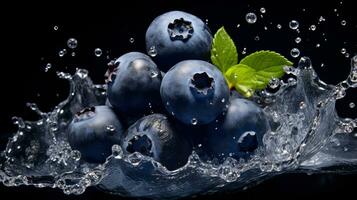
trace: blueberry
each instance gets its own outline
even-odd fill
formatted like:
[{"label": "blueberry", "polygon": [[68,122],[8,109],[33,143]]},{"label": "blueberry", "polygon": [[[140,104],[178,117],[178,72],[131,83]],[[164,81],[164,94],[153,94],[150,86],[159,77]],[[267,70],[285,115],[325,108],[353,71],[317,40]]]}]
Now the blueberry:
[{"label": "blueberry", "polygon": [[117,59],[109,69],[107,73],[108,97],[109,102],[116,112],[128,115],[142,116],[144,114],[152,111],[161,106],[160,90],[160,86],[162,78],[161,73],[154,62],[147,55],[137,52],[132,52],[123,55]]},{"label": "blueberry", "polygon": [[227,113],[219,118],[213,123],[209,124],[208,133],[206,137],[205,147],[211,155],[211,157],[217,158],[221,161],[228,156],[238,159],[242,158],[245,159],[249,158],[257,148],[263,145],[262,139],[264,134],[270,130],[268,121],[262,109],[253,102],[246,99],[236,98],[231,100]]},{"label": "blueberry", "polygon": [[204,60],[208,58],[211,47],[212,40],[212,36],[209,29],[203,21],[197,17],[188,13],[179,11],[171,11],[157,17],[150,25],[146,33],[146,47],[148,52],[150,52],[150,48],[155,48],[156,54],[154,58],[160,69],[166,72],[174,65],[180,61],[191,59],[197,59]]},{"label": "blueberry", "polygon": [[130,153],[138,152],[144,155],[152,157],[155,160],[159,162],[169,170],[173,170],[178,168],[186,164],[189,156],[192,151],[192,147],[190,141],[185,138],[176,128],[174,121],[169,120],[165,115],[159,114],[153,114],[144,117],[140,119],[127,130],[126,135],[123,141],[122,146],[125,152]]},{"label": "blueberry", "polygon": [[123,130],[121,122],[118,119],[112,109],[107,106],[96,106],[87,108],[76,114],[73,119],[69,126],[68,136],[68,140],[72,148],[80,151],[83,159],[88,162],[95,163],[103,163],[107,157],[111,154],[111,149],[112,145],[116,144],[120,144],[123,137]]},{"label": "blueberry", "polygon": [[199,125],[208,123],[212,121],[221,113],[225,110],[229,100],[229,89],[223,76],[217,68],[208,62],[197,60],[186,60],[177,64],[166,73],[162,81],[160,92],[164,105],[169,113],[182,122],[186,124]]}]

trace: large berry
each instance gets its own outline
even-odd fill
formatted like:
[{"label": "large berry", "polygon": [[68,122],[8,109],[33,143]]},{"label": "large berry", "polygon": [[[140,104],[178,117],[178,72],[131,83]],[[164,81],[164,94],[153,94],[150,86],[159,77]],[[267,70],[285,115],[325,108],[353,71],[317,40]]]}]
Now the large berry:
[{"label": "large berry", "polygon": [[107,74],[108,94],[108,98],[109,102],[118,113],[122,113],[126,115],[141,115],[155,109],[161,105],[160,90],[161,79],[162,79],[161,73],[154,62],[147,55],[137,52],[133,52],[122,55],[114,62],[112,67]]},{"label": "large berry", "polygon": [[161,114],[153,114],[148,116],[147,116],[140,119],[128,129],[122,145],[124,150],[128,153],[138,152],[144,155],[152,157],[155,160],[159,162],[169,169],[171,170],[176,169],[186,164],[188,157],[192,151],[192,147],[190,142],[175,128],[174,122],[170,120],[165,116]]},{"label": "large berry", "polygon": [[112,109],[107,106],[96,106],[87,108],[76,114],[73,119],[69,126],[68,136],[68,140],[72,148],[80,151],[83,159],[88,162],[99,163],[104,162],[106,158],[111,154],[111,149],[112,145],[116,144],[120,144],[123,137],[123,130],[121,122],[118,119]]},{"label": "large berry", "polygon": [[197,17],[188,13],[179,11],[172,11],[161,15],[154,20],[149,27],[146,33],[146,47],[149,54],[154,51],[156,55],[154,59],[157,63],[160,69],[166,72],[175,64],[182,60],[195,59],[203,60],[208,58],[211,47],[212,36],[208,28],[204,22]]},{"label": "large berry", "polygon": [[225,80],[221,72],[214,66],[207,62],[198,60],[186,60],[177,64],[170,70],[166,74],[163,79],[160,91],[163,102],[168,112],[185,124],[199,125],[200,124],[206,124],[212,121],[221,113],[225,110],[229,100],[229,89]]},{"label": "large berry", "polygon": [[227,157],[230,156],[237,159],[242,158],[248,158],[259,147],[263,145],[262,140],[263,136],[270,128],[268,121],[262,109],[253,102],[242,98],[232,99],[227,113],[216,121],[210,124],[205,144],[205,148],[208,150],[212,157],[222,160]]}]

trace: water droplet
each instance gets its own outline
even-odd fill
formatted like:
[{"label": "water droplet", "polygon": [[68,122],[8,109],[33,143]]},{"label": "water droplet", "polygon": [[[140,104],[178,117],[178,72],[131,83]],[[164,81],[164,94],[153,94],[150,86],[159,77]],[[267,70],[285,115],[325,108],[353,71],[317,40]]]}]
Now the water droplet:
[{"label": "water droplet", "polygon": [[321,63],[320,67],[324,67],[326,65],[323,63]]},{"label": "water droplet", "polygon": [[106,127],[106,131],[109,132],[115,132],[116,129],[114,125],[109,125],[107,126]]},{"label": "water droplet", "polygon": [[268,30],[267,26],[264,26],[264,30]]},{"label": "water droplet", "polygon": [[279,87],[280,84],[280,80],[278,78],[274,78],[269,81],[269,86],[270,88],[275,89],[275,88]]},{"label": "water droplet", "polygon": [[349,58],[350,54],[348,53],[346,53],[345,56],[347,58]]},{"label": "water droplet", "polygon": [[221,102],[224,103],[225,102],[225,98],[222,98]]},{"label": "water droplet", "polygon": [[242,53],[242,54],[246,54],[246,49],[247,51],[246,47],[244,47]]},{"label": "water droplet", "polygon": [[76,55],[75,51],[74,53],[73,51],[71,54],[72,57],[75,57]]},{"label": "water droplet", "polygon": [[249,12],[251,13],[247,13],[245,17],[246,21],[250,24],[254,24],[257,20],[257,15],[256,17],[255,13]]},{"label": "water droplet", "polygon": [[295,78],[290,77],[289,79],[288,77],[288,84],[291,86],[296,85],[296,83],[297,83]]},{"label": "water droplet", "polygon": [[316,25],[311,25],[309,29],[309,30],[314,31],[316,30]]},{"label": "water droplet", "polygon": [[96,57],[100,57],[102,54],[102,50],[99,48],[95,48],[94,53]]},{"label": "water droplet", "polygon": [[71,156],[73,160],[78,161],[79,161],[81,157],[81,153],[77,150],[73,150],[71,153]]},{"label": "water droplet", "polygon": [[198,121],[196,118],[192,118],[191,121],[192,126],[193,125],[197,125]]},{"label": "water droplet", "polygon": [[202,147],[202,144],[198,144],[198,147]]},{"label": "water droplet", "polygon": [[341,51],[342,54],[345,54],[346,53],[346,49],[344,48],[342,48]]},{"label": "water droplet", "polygon": [[254,39],[255,41],[259,41],[260,39],[259,35],[258,37],[257,35]]},{"label": "water droplet", "polygon": [[45,67],[45,72],[47,72],[52,68],[52,64],[51,63],[47,63]]},{"label": "water droplet", "polygon": [[355,109],[355,103],[354,102],[350,102],[349,105],[349,107],[353,109],[354,107]]},{"label": "water droplet", "polygon": [[280,29],[282,28],[282,25],[281,24],[277,24],[277,28]]},{"label": "water droplet", "polygon": [[63,57],[65,53],[62,49],[61,51],[58,52],[58,56],[61,57]]},{"label": "water droplet", "polygon": [[266,10],[263,6],[261,9],[260,7],[260,12],[264,14],[265,12],[266,14]]},{"label": "water droplet", "polygon": [[290,53],[292,57],[296,58],[297,57],[301,54],[300,53],[299,49],[295,48],[291,49]]},{"label": "water droplet", "polygon": [[120,146],[116,144],[112,146],[112,152],[113,156],[117,159],[121,159],[123,155],[123,152]]},{"label": "water droplet", "polygon": [[301,42],[301,38],[300,37],[296,37],[298,38],[295,38],[295,41],[297,44]]},{"label": "water droplet", "polygon": [[135,39],[131,37],[130,39],[129,37],[129,42],[132,43],[136,42],[135,41]]},{"label": "water droplet", "polygon": [[326,21],[326,19],[322,16],[320,16],[319,21],[320,22]]},{"label": "water droplet", "polygon": [[299,22],[295,20],[293,20],[289,22],[289,26],[291,30],[292,28],[294,30],[298,28],[299,26]]},{"label": "water droplet", "polygon": [[156,78],[157,77],[159,73],[155,71],[151,71],[150,74],[152,78]]},{"label": "water droplet", "polygon": [[301,57],[298,63],[298,67],[301,69],[310,69],[312,68],[312,64],[310,58],[305,56],[303,57]]},{"label": "water droplet", "polygon": [[347,22],[345,21],[347,20],[342,20],[341,23],[342,26],[345,26]]},{"label": "water droplet", "polygon": [[305,102],[301,101],[299,104],[299,108],[302,109],[306,108],[306,106]]},{"label": "water droplet", "polygon": [[206,25],[208,25],[209,21],[207,18],[205,21]]},{"label": "water droplet", "polygon": [[316,45],[316,48],[319,48],[320,46],[320,44],[318,42]]},{"label": "water droplet", "polygon": [[236,24],[238,25],[235,27],[239,28],[240,26],[240,24]]},{"label": "water droplet", "polygon": [[148,51],[148,55],[152,57],[155,57],[157,55],[157,51],[155,46],[151,46]]},{"label": "water droplet", "polygon": [[78,45],[78,41],[74,38],[69,38],[67,41],[67,46],[72,49],[75,49]]},{"label": "water droplet", "polygon": [[56,32],[59,28],[56,24],[53,28]]}]

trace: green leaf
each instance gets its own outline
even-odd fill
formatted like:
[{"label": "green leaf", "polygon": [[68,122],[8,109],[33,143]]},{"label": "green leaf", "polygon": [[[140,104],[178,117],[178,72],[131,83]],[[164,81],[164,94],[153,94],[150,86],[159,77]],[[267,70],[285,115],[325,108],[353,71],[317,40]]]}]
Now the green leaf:
[{"label": "green leaf", "polygon": [[224,73],[232,66],[237,64],[238,62],[238,55],[235,44],[223,27],[221,27],[216,33],[214,36],[211,51],[211,60],[214,65],[215,65]]},{"label": "green leaf", "polygon": [[252,96],[255,91],[264,89],[269,83],[272,78],[280,78],[284,73],[283,66],[290,66],[294,64],[281,55],[275,52],[269,51],[259,51],[245,57],[238,65],[233,66],[226,71],[225,76],[227,80],[230,87],[233,87],[239,92],[246,97]]}]

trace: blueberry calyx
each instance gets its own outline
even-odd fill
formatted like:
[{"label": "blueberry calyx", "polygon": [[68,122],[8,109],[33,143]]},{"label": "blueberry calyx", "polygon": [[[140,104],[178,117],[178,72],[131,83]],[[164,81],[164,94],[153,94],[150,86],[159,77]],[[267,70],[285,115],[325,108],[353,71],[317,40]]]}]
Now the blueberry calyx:
[{"label": "blueberry calyx", "polygon": [[140,136],[135,135],[132,139],[129,140],[128,145],[126,149],[129,153],[139,152],[143,155],[152,157],[153,156],[152,147],[152,142],[150,138],[146,135]]},{"label": "blueberry calyx", "polygon": [[238,140],[238,146],[240,150],[240,151],[245,152],[251,152],[255,151],[255,150],[258,146],[258,142],[257,140],[256,133],[252,131],[248,131],[241,135],[239,139]]},{"label": "blueberry calyx", "polygon": [[95,115],[95,107],[93,106],[91,107],[87,107],[76,113],[75,118],[74,117],[75,122],[81,121],[92,117]]},{"label": "blueberry calyx", "polygon": [[168,28],[168,32],[171,40],[179,40],[186,41],[190,38],[191,38],[194,31],[192,24],[190,21],[187,21],[182,18],[178,19],[176,19],[171,23],[169,23]]},{"label": "blueberry calyx", "polygon": [[205,95],[207,95],[210,90],[213,90],[214,80],[212,77],[208,76],[209,75],[205,72],[201,72],[203,73],[195,73],[192,78],[191,81],[191,87],[193,87],[198,93],[202,93]]}]

